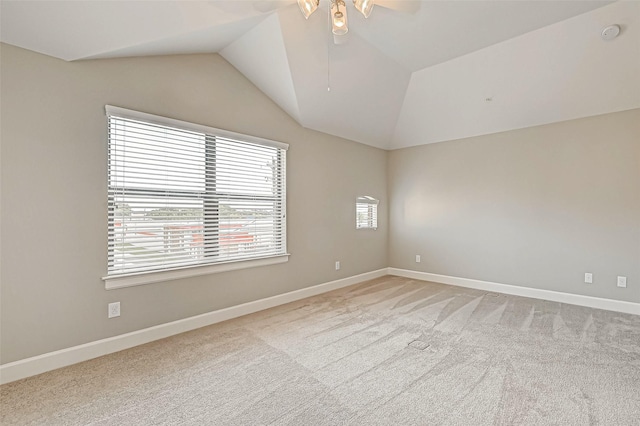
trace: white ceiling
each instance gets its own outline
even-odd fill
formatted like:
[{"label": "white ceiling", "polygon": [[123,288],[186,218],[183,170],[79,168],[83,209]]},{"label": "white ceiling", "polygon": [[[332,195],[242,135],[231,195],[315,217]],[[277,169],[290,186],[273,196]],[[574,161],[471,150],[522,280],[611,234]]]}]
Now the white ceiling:
[{"label": "white ceiling", "polygon": [[[347,2],[350,31],[344,43],[334,46],[327,30],[327,0],[321,0],[321,9],[305,21],[294,0],[262,1],[237,0],[231,1],[24,1],[2,0],[0,4],[0,41],[67,60],[187,53],[218,52],[292,117],[306,127],[378,147],[392,149],[485,134],[640,107],[640,1],[543,0],[523,1],[399,1],[394,4],[410,12],[375,6],[369,19],[365,19]],[[619,23],[623,30],[619,37],[606,43],[599,37],[603,26]]]}]

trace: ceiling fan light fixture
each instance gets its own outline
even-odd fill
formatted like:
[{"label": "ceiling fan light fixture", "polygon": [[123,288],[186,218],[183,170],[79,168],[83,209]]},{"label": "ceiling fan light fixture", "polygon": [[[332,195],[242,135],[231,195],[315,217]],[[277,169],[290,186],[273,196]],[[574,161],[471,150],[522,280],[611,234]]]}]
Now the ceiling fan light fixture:
[{"label": "ceiling fan light fixture", "polygon": [[354,5],[357,10],[367,19],[370,15],[374,5],[374,0],[353,0]]},{"label": "ceiling fan light fixture", "polygon": [[297,0],[299,6],[301,11],[305,17],[307,20],[311,14],[317,10],[319,3],[320,0]]},{"label": "ceiling fan light fixture", "polygon": [[344,35],[348,32],[347,17],[344,0],[332,0],[331,5],[332,29],[332,33],[339,36]]}]

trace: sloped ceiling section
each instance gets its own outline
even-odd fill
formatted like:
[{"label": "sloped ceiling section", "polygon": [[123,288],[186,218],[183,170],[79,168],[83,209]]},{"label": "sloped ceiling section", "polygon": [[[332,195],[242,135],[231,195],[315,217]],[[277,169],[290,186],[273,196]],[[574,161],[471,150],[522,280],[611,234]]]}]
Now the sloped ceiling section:
[{"label": "sloped ceiling section", "polygon": [[305,127],[375,146],[385,149],[392,137],[411,73],[399,65],[357,35],[351,34],[343,44],[335,45],[329,36],[326,9],[322,8],[307,21],[302,19],[297,5],[292,4],[277,11],[251,30],[222,50],[220,54],[297,121]]},{"label": "sloped ceiling section", "polygon": [[[608,6],[540,29],[455,59],[413,73],[391,145],[392,149],[481,135],[640,107],[640,2],[619,2]],[[623,28],[621,36],[611,41],[601,40],[600,30],[614,22]]]},{"label": "sloped ceiling section", "polygon": [[283,37],[281,30],[279,14],[272,14],[262,22],[220,51],[221,55],[293,118],[300,123],[301,117]]},{"label": "sloped ceiling section", "polygon": [[308,22],[300,18],[298,8],[286,8],[279,11],[291,72],[301,114],[300,124],[309,128],[385,149],[391,139],[409,80],[410,73],[353,32],[343,44],[335,45],[329,37],[327,15],[322,11],[311,16]]},{"label": "sloped ceiling section", "polygon": [[[328,0],[320,0],[320,9],[305,21],[294,0],[205,0],[179,1],[55,0],[39,1],[1,0],[0,5],[0,41],[66,60],[192,53],[219,53],[224,57],[302,126],[381,148],[392,149],[474,136],[640,107],[640,1],[547,0],[543,1],[458,0],[440,1],[380,0],[368,20],[363,18],[348,0],[349,32],[344,44],[333,45],[328,26]],[[619,38],[606,42],[599,37],[602,27],[613,24],[623,27]]]},{"label": "sloped ceiling section", "polygon": [[607,1],[545,1],[535,0],[497,1],[424,1],[415,13],[408,14],[382,8],[376,8],[374,13],[362,25],[358,25],[358,33],[370,43],[410,71],[416,71],[432,66],[538,29],[606,5]]},{"label": "sloped ceiling section", "polygon": [[[183,53],[194,53],[199,51],[214,52],[223,47],[263,18],[264,14],[252,7],[251,2],[239,1],[85,1],[29,1],[1,0],[0,5],[0,31],[1,41],[69,61],[91,58]],[[195,47],[194,43],[205,43],[206,49]],[[219,37],[208,38],[211,34]]]},{"label": "sloped ceiling section", "polygon": [[159,40],[145,41],[139,44],[114,50],[110,50],[86,57],[80,59],[93,59],[156,55],[189,54],[217,52],[242,36],[264,20],[266,16],[260,15],[211,27],[207,27],[191,31],[182,32]]}]

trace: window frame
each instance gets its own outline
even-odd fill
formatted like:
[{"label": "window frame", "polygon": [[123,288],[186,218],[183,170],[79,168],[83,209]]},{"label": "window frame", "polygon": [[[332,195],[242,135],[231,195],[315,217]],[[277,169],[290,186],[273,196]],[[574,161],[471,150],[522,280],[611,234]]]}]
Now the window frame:
[{"label": "window frame", "polygon": [[[203,133],[207,140],[212,137],[269,147],[278,149],[278,163],[281,164],[279,180],[282,184],[281,197],[263,196],[271,201],[282,203],[282,217],[279,221],[280,227],[278,245],[282,247],[281,253],[270,255],[260,255],[239,259],[222,260],[202,262],[171,267],[158,268],[153,270],[117,273],[107,270],[107,274],[102,278],[106,289],[113,289],[228,271],[283,263],[288,261],[286,226],[286,152],[289,145],[285,143],[215,128],[174,119],[113,106],[106,104],[105,109],[108,122],[111,117],[134,120],[153,125],[163,126],[192,132]],[[186,198],[196,200],[203,200],[203,210],[216,207],[207,206],[208,203],[218,204],[218,201],[204,202],[205,195],[220,194],[215,192],[207,193],[210,189],[207,182],[204,191],[188,190],[180,191]],[[258,195],[236,194],[228,193],[236,199],[255,200],[262,197]],[[203,235],[218,235],[219,227],[216,232],[204,234],[206,227],[218,225],[206,222],[212,217],[205,215],[203,222]],[[148,189],[140,191],[148,196],[153,192],[160,194],[168,192],[175,194],[176,190]],[[210,171],[209,157],[205,152],[205,177]],[[212,140],[211,144],[205,142],[205,150],[216,149],[216,142]],[[107,184],[109,191],[117,187],[111,187],[109,172],[107,170]],[[111,145],[111,136],[107,131],[107,150]],[[110,215],[106,224],[111,228]],[[107,258],[111,256],[109,247]]]}]

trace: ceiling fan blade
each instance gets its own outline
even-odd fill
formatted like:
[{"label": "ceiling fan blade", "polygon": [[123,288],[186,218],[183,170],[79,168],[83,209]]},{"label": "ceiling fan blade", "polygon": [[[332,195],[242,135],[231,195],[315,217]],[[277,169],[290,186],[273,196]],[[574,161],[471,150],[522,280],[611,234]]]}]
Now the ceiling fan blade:
[{"label": "ceiling fan blade", "polygon": [[408,13],[416,13],[420,9],[422,1],[417,0],[375,0],[375,5],[390,9],[396,11]]},{"label": "ceiling fan blade", "polygon": [[285,7],[290,5],[296,3],[296,0],[262,0],[260,1],[253,1],[254,7],[257,10],[264,13],[273,11],[282,7]]}]

